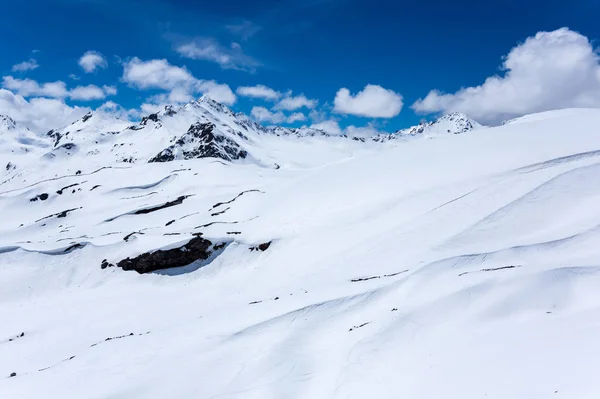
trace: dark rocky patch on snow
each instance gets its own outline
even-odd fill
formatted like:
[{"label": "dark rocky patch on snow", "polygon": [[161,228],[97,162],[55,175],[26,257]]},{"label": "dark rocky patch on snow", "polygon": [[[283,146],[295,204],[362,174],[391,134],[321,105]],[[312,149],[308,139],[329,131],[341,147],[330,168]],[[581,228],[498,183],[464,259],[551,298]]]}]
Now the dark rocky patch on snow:
[{"label": "dark rocky patch on snow", "polygon": [[392,277],[405,273],[409,271],[408,269],[402,271],[390,274],[365,277],[353,279],[349,280],[352,282],[360,282],[383,278]]},{"label": "dark rocky patch on snow", "polygon": [[44,201],[47,199],[48,199],[49,195],[46,193],[42,193],[30,199],[30,202],[35,202],[39,200]]},{"label": "dark rocky patch on snow", "polygon": [[163,150],[154,157],[149,160],[150,163],[155,162],[168,162],[177,159],[214,158],[218,158],[230,161],[247,158],[248,153],[244,150],[234,141],[228,138],[223,135],[214,133],[215,125],[212,123],[202,123],[198,122],[190,126],[189,130],[183,135],[172,145]]},{"label": "dark rocky patch on snow", "polygon": [[133,214],[145,214],[153,212],[160,210],[177,205],[178,205],[182,204],[184,200],[190,196],[191,195],[185,195],[179,197],[175,200],[167,202],[165,204],[149,208],[146,208],[135,211]]},{"label": "dark rocky patch on snow", "polygon": [[81,183],[75,183],[64,187],[60,189],[56,192],[57,194],[62,195],[64,191],[65,190],[69,188],[74,187],[80,184]]},{"label": "dark rocky patch on snow", "polygon": [[250,247],[250,251],[259,251],[263,252],[267,250],[270,246],[272,242],[270,241],[258,245],[256,246]]},{"label": "dark rocky patch on snow", "polygon": [[364,323],[357,326],[353,326],[353,327],[349,329],[349,333],[350,332],[356,329],[361,328],[369,324],[369,322]]},{"label": "dark rocky patch on snow", "polygon": [[238,198],[247,193],[253,192],[257,192],[262,193],[260,190],[254,189],[252,190],[247,190],[242,192],[235,197],[231,200],[214,204],[210,210],[208,211],[211,211],[216,208],[222,205],[229,204],[233,202]]},{"label": "dark rocky patch on snow", "polygon": [[141,274],[167,269],[185,266],[189,265],[199,260],[206,260],[213,254],[211,253],[223,247],[217,248],[218,244],[213,246],[212,242],[197,235],[187,243],[180,247],[166,250],[158,250],[142,254],[134,258],[127,258],[118,262],[116,266],[121,268],[126,271],[133,270]]},{"label": "dark rocky patch on snow", "polygon": [[[509,269],[519,268],[522,266],[520,265],[509,265],[507,266],[500,267],[494,268],[492,268],[482,269],[474,272],[485,272],[502,270]],[[466,272],[461,273],[457,276],[462,276],[473,273],[475,273],[471,271],[468,271]]]},{"label": "dark rocky patch on snow", "polygon": [[58,213],[52,214],[42,218],[35,221],[36,223],[42,220],[43,220],[54,217],[55,216],[58,218],[63,218],[67,216],[69,212],[73,212],[71,211],[82,209],[82,207],[78,208],[74,208],[63,211]]},{"label": "dark rocky patch on snow", "polygon": [[211,214],[211,217],[213,217],[223,214],[228,210],[232,208],[228,207],[227,208],[221,211],[217,212]]}]

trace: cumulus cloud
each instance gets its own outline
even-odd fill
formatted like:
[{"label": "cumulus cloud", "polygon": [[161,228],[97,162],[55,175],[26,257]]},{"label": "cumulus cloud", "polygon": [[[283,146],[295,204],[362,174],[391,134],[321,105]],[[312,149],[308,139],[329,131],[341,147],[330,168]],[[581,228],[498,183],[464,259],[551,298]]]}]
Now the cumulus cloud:
[{"label": "cumulus cloud", "polygon": [[12,71],[15,72],[24,72],[28,71],[33,70],[39,67],[39,65],[35,59],[30,59],[30,60],[19,63],[12,66]]},{"label": "cumulus cloud", "polygon": [[359,127],[351,125],[345,128],[343,133],[349,137],[365,138],[372,137],[381,133],[378,129],[371,125],[368,125],[363,127]]},{"label": "cumulus cloud", "polygon": [[69,90],[64,82],[60,81],[39,84],[36,80],[26,79],[18,79],[11,76],[4,76],[2,86],[6,89],[10,90],[24,97],[41,97],[64,98],[69,98],[73,100],[87,101],[92,100],[103,99],[107,96],[112,95],[116,95],[117,91],[115,86],[104,86],[101,88],[94,85],[78,86],[73,89]]},{"label": "cumulus cloud", "polygon": [[53,128],[61,127],[68,124],[81,117],[91,110],[87,107],[72,107],[66,104],[61,99],[41,98],[37,97],[27,100],[22,96],[5,89],[0,89],[0,114],[4,114],[8,115],[16,121],[22,124],[35,132],[44,133]]},{"label": "cumulus cloud", "polygon": [[28,79],[18,79],[11,76],[4,76],[2,86],[6,89],[10,90],[24,97],[36,96],[43,97],[51,97],[60,98],[67,97],[69,93],[64,82],[58,81],[41,84],[34,80]]},{"label": "cumulus cloud", "polygon": [[374,118],[391,118],[397,116],[400,112],[403,106],[403,98],[400,94],[388,89],[386,89],[378,85],[373,85],[369,84],[361,91],[354,96],[347,88],[340,89],[337,93],[334,100],[334,112]]},{"label": "cumulus cloud", "polygon": [[300,121],[303,121],[307,119],[305,115],[303,113],[299,112],[295,112],[288,116],[287,121],[287,123],[292,123]]},{"label": "cumulus cloud", "polygon": [[316,123],[312,124],[310,127],[312,128],[321,130],[333,135],[340,135],[344,134],[338,122],[334,120],[326,120]]},{"label": "cumulus cloud", "polygon": [[258,98],[270,101],[275,101],[281,97],[281,93],[270,88],[266,86],[260,84],[255,86],[241,86],[237,88],[236,93],[241,96],[249,97],[254,98]]},{"label": "cumulus cloud", "polygon": [[106,86],[106,85],[101,88],[93,84],[85,86],[78,86],[73,89],[69,91],[69,97],[73,100],[87,101],[103,99],[110,95],[116,95],[117,93],[116,87],[112,86]]},{"label": "cumulus cloud", "polygon": [[83,54],[83,56],[79,59],[78,63],[81,67],[86,73],[90,73],[94,72],[98,69],[107,68],[108,64],[106,59],[101,53],[94,51],[88,51]]},{"label": "cumulus cloud", "polygon": [[236,101],[236,96],[228,85],[219,83],[212,80],[203,80],[195,78],[186,68],[172,65],[166,59],[159,59],[144,61],[136,57],[124,63],[124,70],[122,80],[132,87],[139,89],[160,89],[170,91],[169,95],[163,95],[162,100],[172,103],[177,103],[190,101],[196,93],[201,93],[209,96],[213,99],[226,105],[233,105]]},{"label": "cumulus cloud", "polygon": [[304,107],[312,109],[318,104],[318,101],[313,99],[309,99],[303,94],[293,96],[291,92],[287,92],[285,97],[278,102],[273,109],[280,110],[284,110],[291,111],[299,109]]},{"label": "cumulus cloud", "polygon": [[286,116],[282,111],[273,112],[264,107],[260,106],[254,106],[251,111],[251,115],[259,122],[264,123],[262,122],[275,124],[288,123],[290,124],[299,121],[305,120],[306,116],[299,112],[294,113],[288,116]]},{"label": "cumulus cloud", "polygon": [[349,137],[365,138],[374,136],[383,133],[371,124],[361,127],[351,125],[343,129],[340,127],[339,122],[333,119],[329,119],[317,123],[313,123],[310,127],[315,129],[319,129],[333,135],[345,135]]},{"label": "cumulus cloud", "polygon": [[190,72],[184,67],[173,66],[165,59],[156,59],[148,61],[143,61],[136,57],[124,63],[124,70],[122,80],[132,87],[140,89],[148,89],[157,88],[167,90],[171,90],[180,85],[188,85],[193,84],[196,80]]},{"label": "cumulus cloud", "polygon": [[587,37],[566,28],[562,28],[551,32],[539,32],[515,47],[505,57],[502,65],[503,75],[489,77],[479,86],[464,88],[452,94],[443,93],[433,89],[424,99],[420,99],[411,106],[418,113],[463,112],[483,123],[496,124],[505,119],[521,116],[525,114],[569,107],[600,107],[600,60]]},{"label": "cumulus cloud", "polygon": [[214,100],[223,104],[228,105],[233,105],[236,101],[236,97],[230,87],[226,84],[220,84],[212,80],[205,80],[203,81],[199,81],[196,87],[198,91],[208,96]]},{"label": "cumulus cloud", "polygon": [[174,50],[184,57],[196,60],[204,60],[216,63],[223,69],[231,69],[242,70],[250,72],[254,72],[256,68],[261,65],[258,61],[244,53],[241,47],[238,43],[233,43],[228,47],[223,45],[211,38],[198,38],[190,42],[179,45]]}]

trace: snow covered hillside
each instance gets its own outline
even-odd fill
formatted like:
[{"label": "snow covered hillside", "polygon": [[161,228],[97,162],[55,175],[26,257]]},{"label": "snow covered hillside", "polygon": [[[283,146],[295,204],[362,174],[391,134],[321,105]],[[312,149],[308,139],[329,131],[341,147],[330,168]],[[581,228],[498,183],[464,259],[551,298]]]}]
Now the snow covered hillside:
[{"label": "snow covered hillside", "polygon": [[566,110],[534,115],[493,128],[483,128],[460,113],[388,137],[358,140],[313,129],[266,128],[205,97],[178,109],[169,107],[134,124],[100,113],[91,113],[73,124],[39,136],[6,119],[0,127],[2,176],[0,190],[0,397],[5,398],[432,398],[490,399],[597,398],[600,391],[600,180],[600,110]]}]

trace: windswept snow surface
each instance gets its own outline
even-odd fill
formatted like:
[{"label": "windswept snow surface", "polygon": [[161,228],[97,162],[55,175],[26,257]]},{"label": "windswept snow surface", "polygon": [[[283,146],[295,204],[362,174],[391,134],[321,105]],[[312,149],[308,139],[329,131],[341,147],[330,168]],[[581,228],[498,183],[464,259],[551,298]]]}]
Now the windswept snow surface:
[{"label": "windswept snow surface", "polygon": [[[238,162],[207,158],[155,163],[144,162],[169,145],[151,131],[129,129],[113,139],[134,147],[140,163],[117,162],[107,135],[94,136],[98,151],[86,156],[92,145],[77,154],[38,158],[22,164],[2,152],[2,166],[11,160],[18,168],[3,175],[0,190],[0,398],[325,398],[598,399],[600,391],[600,110],[582,110],[530,118],[528,122],[455,134],[414,137],[372,144],[326,135],[291,137],[252,130],[242,144],[250,156]],[[152,250],[179,248],[200,231],[206,239],[227,244],[210,259],[184,267],[142,275],[116,267],[100,268],[102,260],[112,263]],[[215,128],[229,135],[230,120]],[[265,252],[250,248],[271,241]],[[147,213],[138,213],[176,202],[180,203]],[[79,148],[88,145],[72,133]],[[186,119],[179,136],[193,123]],[[173,118],[161,126],[179,123]]]}]

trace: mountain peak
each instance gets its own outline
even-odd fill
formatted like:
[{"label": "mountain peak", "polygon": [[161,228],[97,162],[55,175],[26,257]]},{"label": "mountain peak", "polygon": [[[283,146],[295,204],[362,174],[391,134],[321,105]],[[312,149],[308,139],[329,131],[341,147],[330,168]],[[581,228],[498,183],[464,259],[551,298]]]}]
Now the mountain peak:
[{"label": "mountain peak", "polygon": [[0,127],[4,130],[12,130],[16,128],[17,127],[17,123],[10,117],[8,115],[0,114]]},{"label": "mountain peak", "polygon": [[451,112],[453,113],[446,114],[433,121],[427,122],[422,122],[415,126],[397,131],[395,134],[400,135],[434,134],[460,134],[483,126],[463,113],[457,112]]}]

